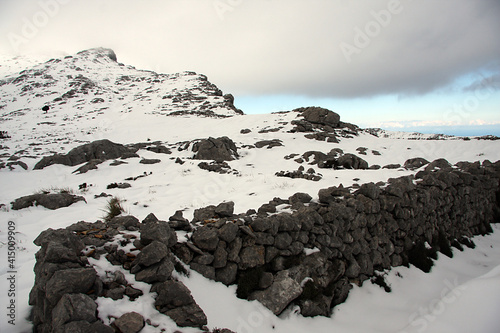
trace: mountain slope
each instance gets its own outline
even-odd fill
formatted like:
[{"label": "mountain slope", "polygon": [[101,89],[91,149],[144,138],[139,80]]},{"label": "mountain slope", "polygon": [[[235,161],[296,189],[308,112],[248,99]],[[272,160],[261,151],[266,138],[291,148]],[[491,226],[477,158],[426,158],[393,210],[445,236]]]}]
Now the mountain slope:
[{"label": "mountain slope", "polygon": [[[69,140],[84,141],[86,136],[106,130],[112,123],[137,113],[141,116],[160,116],[186,114],[200,115],[210,117],[226,117],[243,113],[233,106],[233,99],[231,95],[223,96],[222,91],[208,81],[206,76],[192,72],[187,72],[172,74],[160,74],[150,71],[138,70],[131,66],[126,66],[118,62],[113,50],[98,48],[80,52],[76,55],[48,61],[31,67],[16,74],[9,75],[0,79],[0,130],[8,129],[13,142],[22,142],[27,145],[38,146],[56,151]],[[48,111],[44,111],[43,107],[49,107]]]}]

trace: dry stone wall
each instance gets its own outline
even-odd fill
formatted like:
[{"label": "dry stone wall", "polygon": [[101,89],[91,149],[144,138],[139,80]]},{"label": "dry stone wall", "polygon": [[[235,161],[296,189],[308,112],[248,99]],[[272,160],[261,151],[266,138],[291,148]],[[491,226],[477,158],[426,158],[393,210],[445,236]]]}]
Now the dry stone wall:
[{"label": "dry stone wall", "polygon": [[[234,214],[234,203],[226,202],[196,210],[192,221],[187,221],[179,210],[167,221],[159,221],[152,213],[141,222],[132,216],[119,216],[108,222],[78,222],[65,229],[44,231],[34,242],[42,248],[36,255],[35,284],[29,296],[35,332],[72,332],[77,326],[81,332],[112,332],[134,327],[137,332],[146,324],[141,314],[129,313],[114,319],[114,329],[104,324],[99,318],[95,300],[99,297],[136,299],[143,294],[120,272],[122,268],[134,275],[136,280],[151,284],[157,310],[174,320],[178,326],[202,327],[208,322],[204,312],[196,303],[187,287],[172,276],[173,270],[184,271],[181,261],[206,277],[228,285],[237,284],[237,297],[259,301],[277,315],[291,305],[298,305],[303,316],[330,315],[332,307],[345,301],[353,283],[360,284],[368,279],[378,277],[383,270],[411,263],[425,271],[430,271],[436,250],[452,257],[451,245],[461,250],[462,245],[472,246],[471,236],[491,232],[490,224],[500,221],[500,162],[462,163],[452,166],[446,160],[436,160],[414,175],[391,179],[386,183],[368,183],[355,188],[331,187],[319,191],[317,200],[304,193],[297,193],[287,199],[276,198],[260,207],[242,214]],[[89,257],[97,259],[102,256],[120,268],[104,278],[89,263]],[[189,240],[178,242],[175,230],[188,231]],[[136,254],[123,250],[126,243],[132,243]],[[121,247],[114,241],[119,234]],[[140,232],[139,238],[129,233]]]},{"label": "dry stone wall", "polygon": [[[428,272],[432,263],[430,258],[438,251],[451,256],[450,245],[461,249],[463,244],[470,245],[469,239],[473,236],[491,231],[490,223],[499,222],[499,181],[500,163],[461,163],[452,167],[446,160],[436,160],[415,175],[391,179],[385,184],[364,184],[357,188],[330,187],[319,191],[319,200],[313,202],[308,194],[298,193],[286,200],[277,198],[255,211],[240,215],[233,215],[231,210],[221,214],[217,212],[219,206],[210,206],[196,211],[192,223],[198,224],[189,242],[174,245],[174,252],[181,260],[206,277],[227,284],[238,284],[238,297],[257,299],[277,315],[290,304],[298,304],[304,316],[329,315],[332,307],[344,301],[353,282],[359,284],[386,269],[411,263]],[[293,211],[276,213],[277,207]]]}]

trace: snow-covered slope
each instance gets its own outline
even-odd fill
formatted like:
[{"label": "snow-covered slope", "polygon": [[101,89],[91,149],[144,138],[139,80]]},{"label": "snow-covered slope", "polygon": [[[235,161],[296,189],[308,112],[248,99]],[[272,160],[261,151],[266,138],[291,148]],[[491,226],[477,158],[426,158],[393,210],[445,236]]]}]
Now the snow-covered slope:
[{"label": "snow-covered slope", "polygon": [[[9,137],[0,140],[0,163],[24,162],[27,170],[17,163],[0,170],[0,289],[6,291],[7,221],[15,223],[19,247],[16,255],[18,323],[14,330],[4,320],[0,320],[0,332],[30,332],[28,294],[33,284],[34,255],[38,249],[32,242],[46,228],[62,228],[79,221],[93,222],[103,217],[107,198],[95,197],[104,192],[121,198],[128,213],[142,220],[151,212],[164,221],[180,209],[189,220],[196,208],[227,201],[235,201],[235,213],[257,208],[275,197],[286,198],[297,192],[309,193],[315,200],[319,189],[341,184],[349,186],[417,173],[400,167],[360,170],[320,169],[306,161],[299,163],[295,160],[308,151],[330,152],[334,147],[362,158],[370,165],[402,164],[409,158],[421,157],[430,161],[443,157],[453,164],[460,161],[500,160],[500,141],[478,140],[457,140],[441,136],[439,140],[415,140],[395,135],[376,135],[363,131],[338,137],[339,143],[309,139],[294,131],[293,121],[303,119],[298,112],[257,115],[242,115],[233,107],[231,96],[226,96],[202,75],[189,72],[174,74],[159,74],[119,64],[110,50],[96,49],[32,66],[23,71],[0,78],[0,131],[5,131]],[[289,312],[277,318],[257,302],[248,302],[235,298],[235,288],[208,281],[195,272],[184,281],[209,317],[209,327],[227,327],[240,332],[330,332],[334,329],[344,332],[416,332],[425,321],[431,332],[470,332],[469,326],[453,324],[470,310],[468,299],[500,309],[498,298],[488,299],[499,292],[489,287],[500,281],[496,267],[500,264],[498,253],[499,232],[497,227],[495,233],[478,242],[478,251],[468,250],[452,259],[441,259],[432,274],[426,275],[414,267],[396,269],[388,275],[394,291],[387,295],[377,286],[365,285],[354,290],[346,303],[336,308],[332,318],[304,318]],[[53,165],[41,170],[32,170],[40,158],[55,153],[64,153],[81,144],[104,138],[123,144],[146,143],[137,153],[142,158],[132,158],[117,166],[108,160],[86,174],[73,174],[78,166]],[[238,173],[220,174],[200,169],[189,144],[192,140],[223,136],[231,138],[238,148],[239,159],[227,162]],[[86,201],[53,211],[40,206],[16,211],[10,209],[10,202],[19,197],[52,188],[65,188],[85,197]],[[465,290],[464,296],[441,312],[432,311],[436,299],[442,299],[441,291],[457,277],[458,283],[482,297],[477,301]],[[276,172],[297,170],[301,166],[312,169],[323,177],[318,181],[277,177]],[[117,302],[101,311],[116,315],[140,305]],[[484,313],[485,327],[475,332],[497,332],[499,327],[489,313]],[[127,189],[108,189],[106,185],[142,175]],[[145,148],[152,143],[164,145],[172,154],[156,153]],[[283,146],[255,148],[256,143],[265,140],[280,140]],[[159,163],[148,165],[140,163],[141,159],[158,159]],[[214,297],[220,297],[221,307],[211,307]],[[172,322],[154,322],[162,327],[170,327]],[[42,109],[46,104],[50,108],[46,113]]]},{"label": "snow-covered slope", "polygon": [[[150,71],[138,70],[131,66],[126,66],[118,62],[113,50],[98,48],[80,52],[74,56],[52,59],[21,71],[0,78],[0,129],[8,128],[13,143],[21,142],[29,147],[36,146],[57,151],[64,145],[82,140],[88,135],[105,132],[115,123],[132,115],[140,118],[146,115],[164,116],[174,114],[193,114],[218,117],[232,116],[239,113],[232,103],[232,97],[223,95],[221,90],[207,80],[206,76],[192,72],[185,72],[173,74],[160,74]],[[132,123],[125,130],[134,131],[140,124]],[[41,110],[46,106],[50,107],[48,111]]]}]

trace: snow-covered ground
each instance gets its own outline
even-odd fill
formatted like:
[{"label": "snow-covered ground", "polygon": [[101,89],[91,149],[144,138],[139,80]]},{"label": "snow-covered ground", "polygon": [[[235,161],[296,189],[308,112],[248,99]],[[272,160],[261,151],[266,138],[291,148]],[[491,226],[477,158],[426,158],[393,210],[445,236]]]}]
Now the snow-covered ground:
[{"label": "snow-covered ground", "polygon": [[[0,163],[15,155],[28,165],[28,171],[16,165],[11,172],[6,168],[0,170],[0,271],[0,308],[0,332],[30,332],[28,297],[34,278],[33,269],[38,248],[32,241],[46,228],[63,228],[79,221],[93,222],[103,218],[106,198],[93,198],[102,192],[121,198],[128,213],[142,220],[152,211],[159,219],[166,220],[177,210],[183,210],[184,216],[191,219],[194,209],[226,201],[235,201],[235,213],[257,208],[275,197],[286,198],[297,192],[309,193],[315,200],[319,189],[341,184],[345,186],[381,181],[418,172],[403,169],[353,170],[318,169],[316,165],[300,164],[284,156],[312,151],[328,152],[334,148],[340,148],[346,153],[356,154],[372,165],[403,164],[408,158],[423,157],[430,161],[443,157],[453,164],[460,161],[500,160],[500,141],[478,140],[409,140],[400,134],[377,137],[365,132],[351,138],[342,138],[339,144],[306,139],[302,133],[289,133],[291,122],[299,117],[297,112],[256,115],[237,115],[227,118],[211,118],[192,116],[167,116],[157,109],[158,101],[168,88],[147,102],[126,100],[117,107],[111,98],[114,87],[103,82],[104,110],[89,101],[96,96],[84,95],[84,101],[71,101],[43,113],[39,110],[49,99],[45,97],[40,100],[20,96],[0,109],[0,130],[6,130],[12,138],[1,140]],[[208,328],[225,327],[240,332],[465,332],[496,333],[500,328],[500,226],[494,226],[494,234],[475,238],[476,250],[455,251],[453,260],[441,255],[430,275],[413,268],[398,267],[386,273],[393,292],[387,294],[379,287],[368,282],[352,290],[346,303],[336,307],[331,318],[306,318],[289,311],[277,318],[257,302],[248,302],[235,297],[235,288],[207,280],[193,271],[190,278],[179,277],[191,290],[196,300],[208,316]],[[158,154],[145,150],[138,151],[140,157],[160,159],[161,163],[150,165],[139,164],[140,158],[126,159],[127,164],[111,166],[111,160],[84,174],[73,174],[78,167],[54,165],[41,170],[31,170],[41,157],[56,152],[64,153],[81,144],[103,138],[122,144],[160,141],[172,150],[172,154]],[[190,150],[179,150],[180,142],[211,137],[228,136],[237,144],[240,158],[227,163],[239,174],[222,175],[199,169]],[[68,188],[88,201],[52,211],[39,206],[18,211],[10,210],[10,202],[21,196],[52,188]],[[168,331],[175,331],[172,321],[152,310],[149,295],[134,302],[101,300],[99,311],[103,314],[118,315],[134,308]],[[9,269],[7,265],[8,253],[8,221],[15,225],[17,248],[15,257],[16,293],[16,326],[8,325],[6,313]],[[275,172],[296,170],[301,165],[313,168],[324,177],[318,181],[275,177]],[[283,146],[270,149],[248,148],[259,140],[281,139]],[[106,190],[107,185],[144,174],[148,175],[131,182],[132,188]],[[125,75],[125,67],[106,63],[108,77]],[[103,64],[92,63],[89,77],[99,72],[95,67]],[[128,92],[148,88],[138,81],[139,87],[128,87]],[[191,85],[180,75],[176,80],[179,85]],[[367,155],[358,155],[358,147],[368,148]],[[210,102],[217,105],[222,101],[212,96]],[[275,132],[258,133],[262,130],[280,128]],[[86,190],[78,190],[81,183],[88,183]],[[185,160],[184,164],[175,163],[176,157]],[[241,134],[241,129],[251,129],[249,134]],[[215,109],[226,115],[232,111]],[[131,108],[131,112],[122,112],[124,107]],[[22,107],[27,110],[13,114]],[[155,77],[152,73],[140,75]],[[186,333],[197,329],[184,329]]]}]

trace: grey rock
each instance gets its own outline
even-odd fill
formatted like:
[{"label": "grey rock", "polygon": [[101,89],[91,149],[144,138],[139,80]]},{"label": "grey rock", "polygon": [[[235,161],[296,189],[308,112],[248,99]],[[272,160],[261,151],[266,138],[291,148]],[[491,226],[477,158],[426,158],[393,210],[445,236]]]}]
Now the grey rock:
[{"label": "grey rock", "polygon": [[211,280],[215,280],[215,269],[213,266],[209,266],[201,264],[195,263],[196,262],[191,262],[190,265],[190,267],[194,270],[199,273],[206,278]]},{"label": "grey rock", "polygon": [[216,249],[219,242],[219,239],[217,231],[205,226],[204,226],[195,230],[192,236],[192,240],[195,245],[201,249],[209,251],[213,251]]},{"label": "grey rock", "polygon": [[141,234],[140,241],[143,245],[147,245],[151,243],[156,240],[161,242],[170,247],[176,244],[177,240],[176,233],[172,230],[167,222],[163,221],[148,221],[144,220],[147,221],[141,224],[140,231]]},{"label": "grey rock", "polygon": [[168,258],[164,258],[163,260],[156,264],[150,266],[140,271],[136,275],[136,280],[141,281],[148,283],[163,282],[170,278],[174,269],[174,264]]},{"label": "grey rock", "polygon": [[169,224],[172,229],[177,230],[191,231],[192,229],[191,225],[187,219],[183,217],[183,213],[181,210],[177,210],[173,216],[169,217]]},{"label": "grey rock", "polygon": [[236,237],[231,243],[230,242],[227,248],[228,254],[228,260],[238,263],[240,260],[240,256],[239,256],[243,243],[242,239],[240,237]]},{"label": "grey rock", "polygon": [[272,273],[268,272],[264,272],[261,277],[259,281],[259,288],[264,289],[266,289],[271,286],[274,280],[274,277]]},{"label": "grey rock", "polygon": [[413,182],[413,177],[411,176],[406,176],[397,178],[392,178],[388,179],[389,185],[384,188],[384,192],[396,196],[400,198],[403,198],[404,193],[414,190],[416,186]]},{"label": "grey rock", "polygon": [[168,256],[170,252],[167,246],[163,243],[155,240],[148,245],[143,248],[134,261],[134,265],[139,265],[147,267],[160,262],[164,258]]},{"label": "grey rock", "polygon": [[136,312],[129,312],[124,314],[113,322],[113,325],[122,333],[136,333],[142,330],[145,324],[143,316]]},{"label": "grey rock", "polygon": [[361,158],[353,154],[345,154],[337,159],[335,163],[337,168],[340,167],[346,169],[368,169],[369,166],[367,162]]},{"label": "grey rock", "polygon": [[61,155],[57,154],[52,156],[48,156],[43,158],[35,165],[34,170],[42,169],[53,164],[61,164],[69,166],[73,166],[94,160],[104,160],[115,159],[126,156],[128,157],[136,155],[134,151],[120,144],[117,144],[105,139],[103,139],[77,147],[71,150],[65,155]]},{"label": "grey rock", "polygon": [[215,212],[216,206],[211,205],[206,207],[195,209],[194,213],[193,222],[197,222],[199,221],[201,222],[215,218]]},{"label": "grey rock", "polygon": [[221,268],[226,266],[227,264],[228,252],[227,254],[226,247],[227,247],[225,241],[220,241],[214,253],[214,257],[213,264],[214,268]]},{"label": "grey rock", "polygon": [[82,201],[86,202],[85,198],[81,196],[77,196],[69,193],[51,193],[47,194],[41,193],[43,194],[35,194],[22,197],[17,199],[11,203],[13,210],[19,210],[21,209],[40,205],[46,208],[53,210],[69,206],[77,202]]},{"label": "grey rock", "polygon": [[260,245],[256,245],[254,246],[246,247],[241,250],[240,255],[239,269],[243,269],[243,270],[263,265],[265,264],[265,247]]},{"label": "grey rock", "polygon": [[312,199],[312,198],[309,194],[305,193],[296,193],[290,197],[289,196],[289,201],[293,206],[293,204],[298,202],[303,203],[309,203]]},{"label": "grey rock", "polygon": [[196,304],[192,304],[166,311],[165,314],[175,321],[176,324],[181,327],[202,327],[207,324],[207,318],[205,314],[201,308]]},{"label": "grey rock", "polygon": [[345,275],[349,278],[354,278],[358,277],[361,272],[361,268],[357,261],[354,258],[349,261],[349,264],[345,272]]},{"label": "grey rock", "polygon": [[381,192],[381,190],[377,185],[372,182],[370,183],[366,183],[362,185],[361,185],[360,189],[356,191],[356,193],[361,194],[362,194],[367,197],[374,200],[378,198]]},{"label": "grey rock", "polygon": [[141,159],[139,163],[147,165],[156,164],[161,162],[161,160],[159,159],[148,159],[142,158],[144,159]]},{"label": "grey rock", "polygon": [[224,202],[219,204],[215,209],[215,214],[216,214],[220,217],[229,217],[233,216],[234,210],[234,202],[232,201],[228,201],[230,202]]},{"label": "grey rock", "polygon": [[383,165],[382,169],[397,169],[401,167],[401,165],[399,164],[389,164],[384,166]]},{"label": "grey rock", "polygon": [[214,255],[213,255],[206,253],[205,254],[198,256],[194,257],[192,261],[194,263],[200,264],[203,265],[209,265],[213,263],[214,261]]},{"label": "grey rock", "polygon": [[51,243],[56,243],[68,248],[72,249],[75,253],[79,254],[85,247],[84,243],[73,233],[71,231],[64,229],[57,229],[55,230],[50,228],[40,233],[40,235],[33,241],[35,245],[39,246],[43,248],[48,246],[50,242]]},{"label": "grey rock", "polygon": [[414,170],[419,168],[430,163],[426,159],[417,157],[418,158],[413,158],[406,160],[404,164],[404,168],[410,170]]},{"label": "grey rock", "polygon": [[220,239],[228,243],[231,243],[236,237],[239,229],[237,225],[235,223],[229,222],[228,222],[218,229],[218,235]]},{"label": "grey rock", "polygon": [[326,125],[335,128],[339,126],[340,122],[340,116],[336,113],[327,109],[322,108],[318,107],[307,107],[293,110],[300,112],[306,121],[315,124]]},{"label": "grey rock", "polygon": [[92,298],[84,294],[79,293],[63,295],[52,311],[52,326],[54,329],[67,323],[73,321],[78,321],[82,320],[91,323],[96,321],[97,305]]},{"label": "grey rock", "polygon": [[267,146],[267,149],[270,149],[274,147],[283,146],[282,141],[278,139],[274,139],[272,140],[264,140],[256,142],[255,145],[256,148],[262,148]]},{"label": "grey rock", "polygon": [[210,137],[210,138],[201,140],[193,145],[192,151],[195,152],[194,159],[201,160],[213,160],[219,162],[225,161],[229,161],[233,160],[238,157],[237,148],[233,141],[227,137],[214,138]]},{"label": "grey rock", "polygon": [[288,269],[284,271],[280,271],[276,276],[272,284],[268,289],[256,291],[251,294],[249,298],[251,300],[257,300],[269,309],[276,315],[278,315],[295,299],[300,296],[303,290],[299,283],[294,278],[290,277]]},{"label": "grey rock", "polygon": [[218,269],[216,269],[215,276],[215,280],[224,283],[225,285],[229,285],[235,282],[237,273],[238,271],[238,266],[236,263],[232,262],[228,262],[226,266],[222,268]]},{"label": "grey rock", "polygon": [[164,313],[168,310],[183,306],[188,305],[195,303],[190,291],[183,283],[179,281],[170,280],[157,285],[152,291],[158,292],[155,302],[155,307],[159,308],[159,311]]},{"label": "grey rock", "polygon": [[140,223],[138,219],[135,217],[130,215],[128,216],[117,216],[113,218],[108,222],[108,226],[116,229],[117,228],[121,226],[128,230],[138,230],[140,227]]},{"label": "grey rock", "polygon": [[284,250],[288,248],[291,244],[293,240],[292,239],[292,238],[288,232],[280,232],[280,234],[279,232],[275,238],[274,245],[274,246],[279,249]]},{"label": "grey rock", "polygon": [[80,293],[87,294],[92,288],[97,276],[96,271],[92,268],[79,268],[75,269],[71,269],[56,271],[47,283],[45,290],[46,290],[46,296],[49,302],[55,305],[63,295],[69,293]]}]

